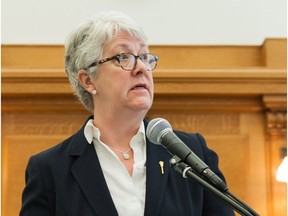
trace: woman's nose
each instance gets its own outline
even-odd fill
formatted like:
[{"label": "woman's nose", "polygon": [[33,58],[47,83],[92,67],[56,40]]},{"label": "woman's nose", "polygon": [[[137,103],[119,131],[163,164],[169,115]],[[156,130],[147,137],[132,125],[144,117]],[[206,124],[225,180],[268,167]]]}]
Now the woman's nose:
[{"label": "woman's nose", "polygon": [[136,61],[136,65],[135,67],[132,71],[133,75],[138,75],[140,73],[147,73],[148,71],[146,64],[140,59],[138,57]]}]

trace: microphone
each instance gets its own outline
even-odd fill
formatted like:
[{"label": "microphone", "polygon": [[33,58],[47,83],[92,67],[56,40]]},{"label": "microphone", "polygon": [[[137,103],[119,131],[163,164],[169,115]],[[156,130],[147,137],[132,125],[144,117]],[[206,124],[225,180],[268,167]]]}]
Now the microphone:
[{"label": "microphone", "polygon": [[202,177],[206,178],[210,182],[216,187],[224,192],[228,190],[227,186],[224,181],[213,172],[191,149],[174,133],[170,124],[168,121],[162,118],[156,118],[151,120],[148,124],[146,132],[148,138],[152,143],[157,144],[164,146],[171,155],[175,155],[179,157],[182,161],[186,163],[195,171]]}]

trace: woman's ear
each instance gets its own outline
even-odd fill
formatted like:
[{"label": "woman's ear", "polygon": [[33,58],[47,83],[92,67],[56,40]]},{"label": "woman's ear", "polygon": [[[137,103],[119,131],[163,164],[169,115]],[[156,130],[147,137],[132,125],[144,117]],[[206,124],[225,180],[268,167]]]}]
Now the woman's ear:
[{"label": "woman's ear", "polygon": [[78,79],[83,87],[89,92],[92,94],[92,91],[95,90],[95,87],[91,80],[91,78],[89,76],[87,71],[82,69],[79,72],[78,70],[78,75],[77,73]]}]

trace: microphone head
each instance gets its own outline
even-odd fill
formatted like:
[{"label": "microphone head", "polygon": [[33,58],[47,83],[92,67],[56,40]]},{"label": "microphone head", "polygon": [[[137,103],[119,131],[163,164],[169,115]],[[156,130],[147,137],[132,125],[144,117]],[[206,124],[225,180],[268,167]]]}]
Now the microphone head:
[{"label": "microphone head", "polygon": [[152,119],[148,124],[146,131],[147,138],[153,143],[156,144],[161,144],[161,140],[164,135],[168,132],[173,132],[172,128],[170,124],[166,119],[160,118],[154,118],[156,119]]}]

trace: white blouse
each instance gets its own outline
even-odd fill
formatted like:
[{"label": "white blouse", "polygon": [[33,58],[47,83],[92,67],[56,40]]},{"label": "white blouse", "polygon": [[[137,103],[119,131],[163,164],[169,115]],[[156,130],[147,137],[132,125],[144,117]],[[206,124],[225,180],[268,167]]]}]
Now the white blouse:
[{"label": "white blouse", "polygon": [[130,145],[134,152],[134,163],[132,176],[130,176],[126,168],[117,156],[106,144],[101,141],[100,136],[101,134],[98,128],[95,127],[91,118],[87,123],[84,129],[84,134],[89,144],[93,142],[93,143],[99,159],[102,170],[112,198],[119,216],[144,216],[146,185],[146,141],[144,124],[143,121],[137,133],[133,137],[130,142]]}]

